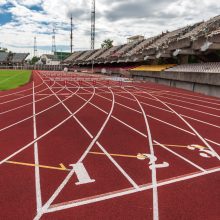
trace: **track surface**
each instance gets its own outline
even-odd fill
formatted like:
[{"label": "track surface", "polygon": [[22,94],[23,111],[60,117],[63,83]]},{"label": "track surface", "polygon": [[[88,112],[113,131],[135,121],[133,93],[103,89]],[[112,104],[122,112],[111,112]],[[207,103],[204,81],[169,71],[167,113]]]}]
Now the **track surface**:
[{"label": "track surface", "polygon": [[220,100],[214,98],[150,83],[130,82],[124,79],[117,79],[85,74],[50,72],[33,72],[33,82],[19,89],[0,93],[0,175],[0,219],[28,219],[154,219],[171,220],[182,219],[187,220],[220,219],[220,190],[219,186],[220,176]]}]

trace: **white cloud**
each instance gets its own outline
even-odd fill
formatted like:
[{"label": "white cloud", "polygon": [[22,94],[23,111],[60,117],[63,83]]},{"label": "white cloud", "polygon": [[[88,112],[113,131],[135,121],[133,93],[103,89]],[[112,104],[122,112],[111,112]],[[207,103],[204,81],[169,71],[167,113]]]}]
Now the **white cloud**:
[{"label": "white cloud", "polygon": [[[209,18],[218,14],[220,10],[220,6],[216,5],[216,0],[134,0],[96,0],[96,30],[97,34],[96,39],[96,48],[100,47],[102,41],[107,38],[112,38],[116,44],[126,43],[126,37],[133,35],[141,34],[147,37],[154,35],[166,30],[171,30]],[[0,5],[7,3],[13,4],[7,11],[13,14],[13,19],[10,23],[0,26],[1,44],[10,47],[11,50],[17,51],[19,50],[23,52],[25,48],[29,52],[33,53],[32,45],[33,47],[34,36],[37,36],[37,44],[41,46],[46,46],[50,47],[52,42],[51,37],[52,30],[55,25],[56,29],[56,44],[69,46],[70,26],[69,14],[73,13],[74,31],[74,48],[80,48],[89,49],[90,45],[90,15],[91,1],[85,0],[0,0]],[[30,10],[30,6],[39,6],[44,10],[40,11]],[[0,8],[0,14],[2,9]]]}]

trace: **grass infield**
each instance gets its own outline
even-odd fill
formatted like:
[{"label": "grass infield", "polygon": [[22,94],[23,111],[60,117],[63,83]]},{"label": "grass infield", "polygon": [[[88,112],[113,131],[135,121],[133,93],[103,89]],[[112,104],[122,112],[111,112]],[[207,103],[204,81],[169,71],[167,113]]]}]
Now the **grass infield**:
[{"label": "grass infield", "polygon": [[0,70],[0,91],[14,89],[23,85],[29,82],[31,77],[31,71],[27,70]]}]

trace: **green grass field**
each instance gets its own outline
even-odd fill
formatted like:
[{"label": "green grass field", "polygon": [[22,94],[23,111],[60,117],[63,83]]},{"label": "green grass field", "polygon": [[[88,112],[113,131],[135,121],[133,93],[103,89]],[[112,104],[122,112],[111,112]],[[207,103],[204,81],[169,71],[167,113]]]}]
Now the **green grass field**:
[{"label": "green grass field", "polygon": [[14,89],[23,85],[29,82],[30,80],[31,75],[31,71],[27,70],[0,70],[0,91]]}]

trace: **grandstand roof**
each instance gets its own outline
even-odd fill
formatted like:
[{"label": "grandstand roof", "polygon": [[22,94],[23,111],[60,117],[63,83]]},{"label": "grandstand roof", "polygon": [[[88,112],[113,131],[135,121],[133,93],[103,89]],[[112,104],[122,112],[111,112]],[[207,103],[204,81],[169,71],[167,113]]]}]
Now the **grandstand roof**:
[{"label": "grandstand roof", "polygon": [[220,16],[215,16],[217,17],[212,18],[205,22],[202,22],[191,25],[186,26],[173,31],[168,31],[159,35],[145,39],[141,38],[139,39],[140,35],[128,38],[131,39],[138,39],[140,40],[133,41],[126,44],[122,45],[115,46],[108,49],[102,50],[104,49],[95,50],[81,51],[75,52],[69,57],[64,61],[67,63],[78,64],[87,63],[92,61],[96,63],[129,62],[136,62],[145,61],[149,59],[168,58],[174,57],[183,54],[193,54],[202,53],[207,50],[215,50],[220,49]]}]

